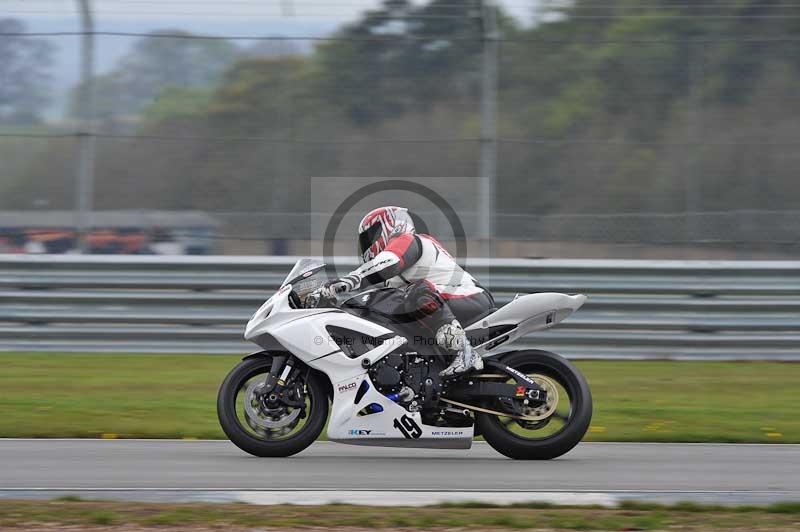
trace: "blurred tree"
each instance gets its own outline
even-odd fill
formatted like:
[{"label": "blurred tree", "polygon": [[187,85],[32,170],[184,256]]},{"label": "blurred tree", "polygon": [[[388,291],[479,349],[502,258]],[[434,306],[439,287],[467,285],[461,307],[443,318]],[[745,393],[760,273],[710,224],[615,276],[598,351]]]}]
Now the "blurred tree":
[{"label": "blurred tree", "polygon": [[[746,0],[725,3],[616,0],[559,0],[531,27],[518,27],[502,16],[499,110],[500,139],[498,209],[505,214],[608,214],[696,210],[755,209],[800,209],[797,169],[800,103],[796,89],[800,72],[800,17],[776,17],[790,3]],[[478,169],[475,138],[479,136],[479,59],[482,32],[476,15],[478,0],[435,0],[423,5],[405,0],[392,0],[367,13],[306,55],[266,46],[257,53],[242,56],[215,78],[195,78],[196,71],[159,76],[163,46],[181,48],[181,42],[153,43],[134,49],[152,65],[128,61],[108,75],[105,104],[111,114],[128,105],[146,118],[136,125],[146,138],[108,141],[99,151],[97,203],[108,208],[130,206],[224,210],[307,210],[309,176],[474,176]],[[63,165],[64,155],[56,151],[34,169],[29,190],[41,189]],[[140,70],[155,92],[127,102],[121,76]],[[659,231],[658,216],[644,231]],[[448,142],[418,142],[425,138],[443,138]]]},{"label": "blurred tree", "polygon": [[187,119],[190,120],[207,110],[213,91],[209,88],[177,87],[171,86],[165,88],[155,97],[153,101],[142,110],[142,122],[146,124],[157,124]]},{"label": "blurred tree", "polygon": [[[507,147],[501,170],[500,204],[514,212],[566,212],[675,211],[721,207],[752,208],[759,204],[752,183],[761,177],[748,174],[747,165],[712,164],[732,158],[742,159],[742,146],[704,150],[702,143],[710,137],[736,133],[760,143],[765,139],[753,121],[734,120],[738,116],[757,116],[757,109],[769,109],[762,97],[756,107],[754,99],[764,85],[777,94],[784,92],[773,82],[796,83],[798,62],[797,17],[790,16],[791,3],[760,0],[744,0],[728,3],[676,3],[670,0],[655,0],[644,5],[633,0],[550,2],[542,23],[526,32],[525,38],[504,45],[501,103],[501,110],[507,110],[502,122],[505,130],[539,143]],[[713,192],[704,183],[727,181],[751,183]],[[786,173],[786,177],[773,180],[789,186],[788,170],[774,165],[769,173]],[[696,187],[695,204],[688,205],[686,187]],[[528,169],[536,169],[530,179],[518,179]],[[731,122],[721,131],[712,127],[723,123],[722,116]],[[785,198],[774,198],[774,205],[789,205]],[[592,194],[585,193],[587,183],[593,183]],[[781,141],[774,131],[769,133],[775,143]],[[526,147],[528,154],[509,155]],[[795,72],[785,77],[787,67]],[[791,98],[782,101],[792,107]]]},{"label": "blurred tree", "polygon": [[[313,114],[316,96],[310,92],[307,61],[299,57],[277,57],[248,59],[240,61],[227,71],[208,109],[208,118],[221,128],[237,134],[250,134],[267,132],[273,138],[285,137],[289,129],[298,127],[297,121],[302,122],[304,115]],[[302,102],[305,108],[305,113],[296,113],[294,102]]]},{"label": "blurred tree", "polygon": [[[166,89],[179,88],[209,88],[218,82],[224,70],[234,63],[240,52],[234,44],[226,40],[194,38],[190,32],[166,29],[154,32],[136,42],[131,49],[111,72],[101,75],[96,80],[96,117],[108,120],[118,119],[127,116],[133,121],[142,109],[154,102],[160,93]],[[79,92],[77,88],[73,91],[72,106],[73,115]]]},{"label": "blurred tree", "polygon": [[14,19],[0,17],[0,34],[7,34],[0,37],[0,123],[16,125],[38,123],[41,119],[41,111],[50,102],[48,85],[51,80],[49,72],[53,58],[53,46],[45,40],[13,35],[25,32],[24,24]]},{"label": "blurred tree", "polygon": [[470,82],[477,79],[477,55],[481,49],[480,3],[476,0],[435,0],[425,5],[416,5],[407,0],[385,0],[380,8],[366,13],[359,21],[346,26],[336,34],[339,39],[318,47],[317,51],[319,91],[333,104],[345,109],[354,123],[365,124],[394,117],[407,110],[423,108],[441,98],[457,99],[466,92],[474,96],[475,91]]}]

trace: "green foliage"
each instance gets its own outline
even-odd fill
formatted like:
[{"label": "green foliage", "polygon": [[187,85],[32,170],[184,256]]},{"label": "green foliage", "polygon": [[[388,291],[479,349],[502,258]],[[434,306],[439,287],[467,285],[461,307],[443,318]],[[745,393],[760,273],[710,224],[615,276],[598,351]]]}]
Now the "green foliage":
[{"label": "green foliage", "polygon": [[775,503],[767,507],[767,511],[772,513],[793,514],[800,514],[800,503],[796,502],[785,502],[781,503]]},{"label": "green foliage", "polygon": [[[60,133],[62,132],[42,126],[36,127],[9,127],[0,129],[0,133],[7,133],[8,137],[0,137],[0,207],[13,210],[45,206],[55,208],[69,208],[72,204],[74,193],[72,189],[74,166],[75,141],[71,138],[44,139],[31,138],[36,135]],[[29,175],[42,176],[36,180],[28,179]],[[53,168],[57,169],[57,174],[53,174]]]},{"label": "green foliage", "polygon": [[82,500],[80,496],[74,495],[64,495],[58,497],[54,500],[58,502],[79,502]]},{"label": "green foliage", "polygon": [[[154,32],[138,41],[111,72],[97,76],[95,80],[95,114],[97,118],[109,121],[129,120],[149,106],[158,104],[158,100],[164,91],[195,88],[208,89],[218,82],[223,72],[237,57],[239,50],[233,43],[224,40],[192,38],[191,34],[184,31],[167,29]],[[71,114],[77,115],[78,96],[81,89],[80,85],[73,91]],[[186,109],[177,108],[178,114]],[[175,39],[170,36],[185,37]]]},{"label": "green foliage", "polygon": [[473,0],[434,0],[427,4],[417,6],[406,0],[385,0],[380,8],[366,13],[361,20],[346,26],[335,35],[341,39],[319,47],[315,60],[319,63],[317,83],[320,93],[332,104],[345,110],[352,121],[363,125],[395,117],[410,110],[423,110],[442,98],[452,98],[459,85],[473,77],[481,47],[481,28]]},{"label": "green foliage", "polygon": [[[800,208],[799,158],[793,144],[798,137],[800,102],[796,95],[800,62],[800,18],[774,16],[777,4],[760,0],[740,0],[723,4],[623,0],[556,2],[542,24],[521,28],[501,12],[499,112],[498,211],[505,213],[590,213],[712,211],[740,209],[789,210]],[[162,142],[117,139],[99,146],[97,204],[99,208],[145,207],[175,209],[306,211],[308,207],[308,176],[472,176],[479,170],[478,151],[474,139],[480,136],[480,70],[483,32],[474,0],[434,0],[426,4],[387,0],[309,52],[260,59],[240,54],[234,45],[217,40],[163,38],[163,33],[142,39],[115,70],[98,78],[98,107],[101,118],[157,136],[209,137],[205,140]],[[37,190],[49,190],[55,204],[70,204],[72,195],[61,176],[69,160],[56,139],[46,158],[29,166],[13,202],[30,203]],[[687,201],[689,185],[696,191],[694,203]],[[442,138],[447,142],[407,142]],[[734,240],[740,228],[729,228]]]},{"label": "green foliage", "polygon": [[109,525],[115,523],[115,514],[105,511],[98,511],[89,513],[88,520],[91,524],[100,525]]},{"label": "green foliage", "polygon": [[[510,72],[500,102],[514,101],[511,130],[532,139],[559,141],[543,149],[531,149],[514,164],[504,166],[501,178],[514,186],[501,189],[501,206],[515,212],[531,211],[531,198],[537,198],[535,211],[612,212],[798,208],[794,170],[771,163],[778,151],[766,154],[759,144],[782,141],[798,132],[777,109],[800,111],[787,91],[797,83],[797,43],[773,39],[792,34],[794,18],[760,17],[777,12],[762,2],[744,1],[723,6],[621,1],[597,3],[581,0],[557,9],[558,18],[527,32],[527,39],[510,44],[505,70]],[[695,206],[684,203],[687,169],[700,192]],[[758,125],[774,115],[774,129],[762,131]],[[536,169],[535,179],[519,179],[527,167]],[[765,177],[775,189],[765,193],[758,182]],[[713,150],[700,147],[704,141],[723,144]],[[769,85],[772,99],[759,96]]]},{"label": "green foliage", "polygon": [[[3,353],[0,358],[3,370],[0,374],[0,409],[7,413],[0,421],[0,437],[176,437],[223,438],[215,413],[215,397],[224,375],[237,363],[240,357],[213,355],[136,355]],[[794,386],[800,374],[800,365],[779,363],[668,362],[652,361],[639,362],[581,361],[578,365],[592,387],[595,411],[587,439],[598,441],[729,442],[800,443],[800,422],[795,415],[800,406]],[[746,405],[737,400],[745,387],[751,395]],[[50,390],[46,397],[37,391],[44,389]]]},{"label": "green foliage", "polygon": [[347,527],[393,530],[400,526],[405,530],[519,530],[685,530],[763,530],[770,529],[791,530],[796,528],[796,515],[771,512],[771,507],[703,506],[701,512],[685,512],[675,506],[657,505],[653,507],[603,508],[580,506],[561,506],[542,511],[535,507],[468,507],[448,506],[394,507],[339,505],[312,506],[231,504],[225,503],[153,503],[86,501],[65,503],[57,501],[9,501],[0,501],[0,526],[25,529],[36,528],[78,528],[88,525],[123,523],[129,527],[169,527],[169,530],[196,527],[219,529],[244,529],[263,528],[266,518],[271,529],[287,530]]},{"label": "green foliage", "polygon": [[207,118],[216,127],[240,134],[258,134],[268,131],[273,138],[288,138],[289,131],[301,127],[303,117],[313,113],[315,105],[314,95],[308,91],[308,66],[305,60],[295,57],[264,59],[247,59],[239,62],[226,72],[222,85],[210,102],[207,112]]},{"label": "green foliage", "polygon": [[212,94],[210,90],[203,88],[166,87],[142,112],[142,121],[148,124],[155,124],[178,120],[189,119],[203,112],[208,106]]}]

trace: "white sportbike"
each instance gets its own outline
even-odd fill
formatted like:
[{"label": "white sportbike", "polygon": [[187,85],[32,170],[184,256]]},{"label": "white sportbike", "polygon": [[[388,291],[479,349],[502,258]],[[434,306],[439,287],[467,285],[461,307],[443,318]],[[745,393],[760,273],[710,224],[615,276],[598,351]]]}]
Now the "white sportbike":
[{"label": "white sportbike", "polygon": [[318,289],[327,279],[323,262],[313,259],[299,260],[280,288],[250,319],[243,336],[263,349],[244,358],[227,376],[219,391],[217,407],[220,424],[230,440],[245,452],[264,457],[290,456],[303,450],[318,438],[327,421],[327,438],[335,442],[363,445],[468,449],[478,434],[499,452],[514,459],[550,459],[564,454],[578,444],[589,427],[593,408],[590,390],[583,376],[569,361],[556,354],[539,350],[504,350],[518,338],[532,331],[551,328],[580,307],[587,297],[554,293],[519,294],[513,301],[464,326],[473,347],[485,359],[483,371],[445,380],[438,375],[450,362],[443,352],[424,336],[413,333],[412,325],[370,314],[368,301],[379,288],[360,293],[343,302],[320,300]]}]

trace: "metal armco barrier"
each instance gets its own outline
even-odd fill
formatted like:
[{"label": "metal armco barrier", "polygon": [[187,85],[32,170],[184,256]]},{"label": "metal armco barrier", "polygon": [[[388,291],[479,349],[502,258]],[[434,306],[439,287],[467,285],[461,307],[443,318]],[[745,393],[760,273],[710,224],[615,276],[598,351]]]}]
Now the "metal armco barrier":
[{"label": "metal armco barrier", "polygon": [[[468,269],[494,292],[498,305],[506,304],[516,292],[556,291],[588,294],[587,305],[554,329],[532,335],[514,345],[547,349],[574,358],[800,360],[800,261],[710,261],[542,260],[497,260],[475,259],[468,262]],[[188,353],[248,353],[256,347],[240,339],[246,320],[285,278],[296,257],[203,257],[0,255],[0,351]],[[343,273],[356,264],[352,258],[338,258],[335,262]]]}]

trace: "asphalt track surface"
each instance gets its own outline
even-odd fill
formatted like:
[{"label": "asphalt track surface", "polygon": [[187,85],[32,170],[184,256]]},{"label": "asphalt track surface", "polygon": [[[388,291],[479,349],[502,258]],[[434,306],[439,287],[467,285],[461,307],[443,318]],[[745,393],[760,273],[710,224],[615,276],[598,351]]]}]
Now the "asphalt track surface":
[{"label": "asphalt track surface", "polygon": [[362,447],[320,442],[292,458],[272,459],[250,457],[226,441],[134,440],[54,440],[0,439],[0,497],[48,497],[68,492],[105,493],[117,498],[147,499],[156,495],[174,500],[248,500],[252,502],[284,502],[287,497],[308,503],[337,501],[358,502],[405,492],[405,502],[414,503],[413,493],[426,492],[425,500],[454,500],[445,494],[462,494],[454,499],[477,500],[526,500],[541,499],[558,501],[607,504],[620,497],[666,500],[694,500],[737,503],[800,500],[800,445],[656,444],[584,443],[558,460],[529,462],[508,460],[480,441],[467,451]]}]

